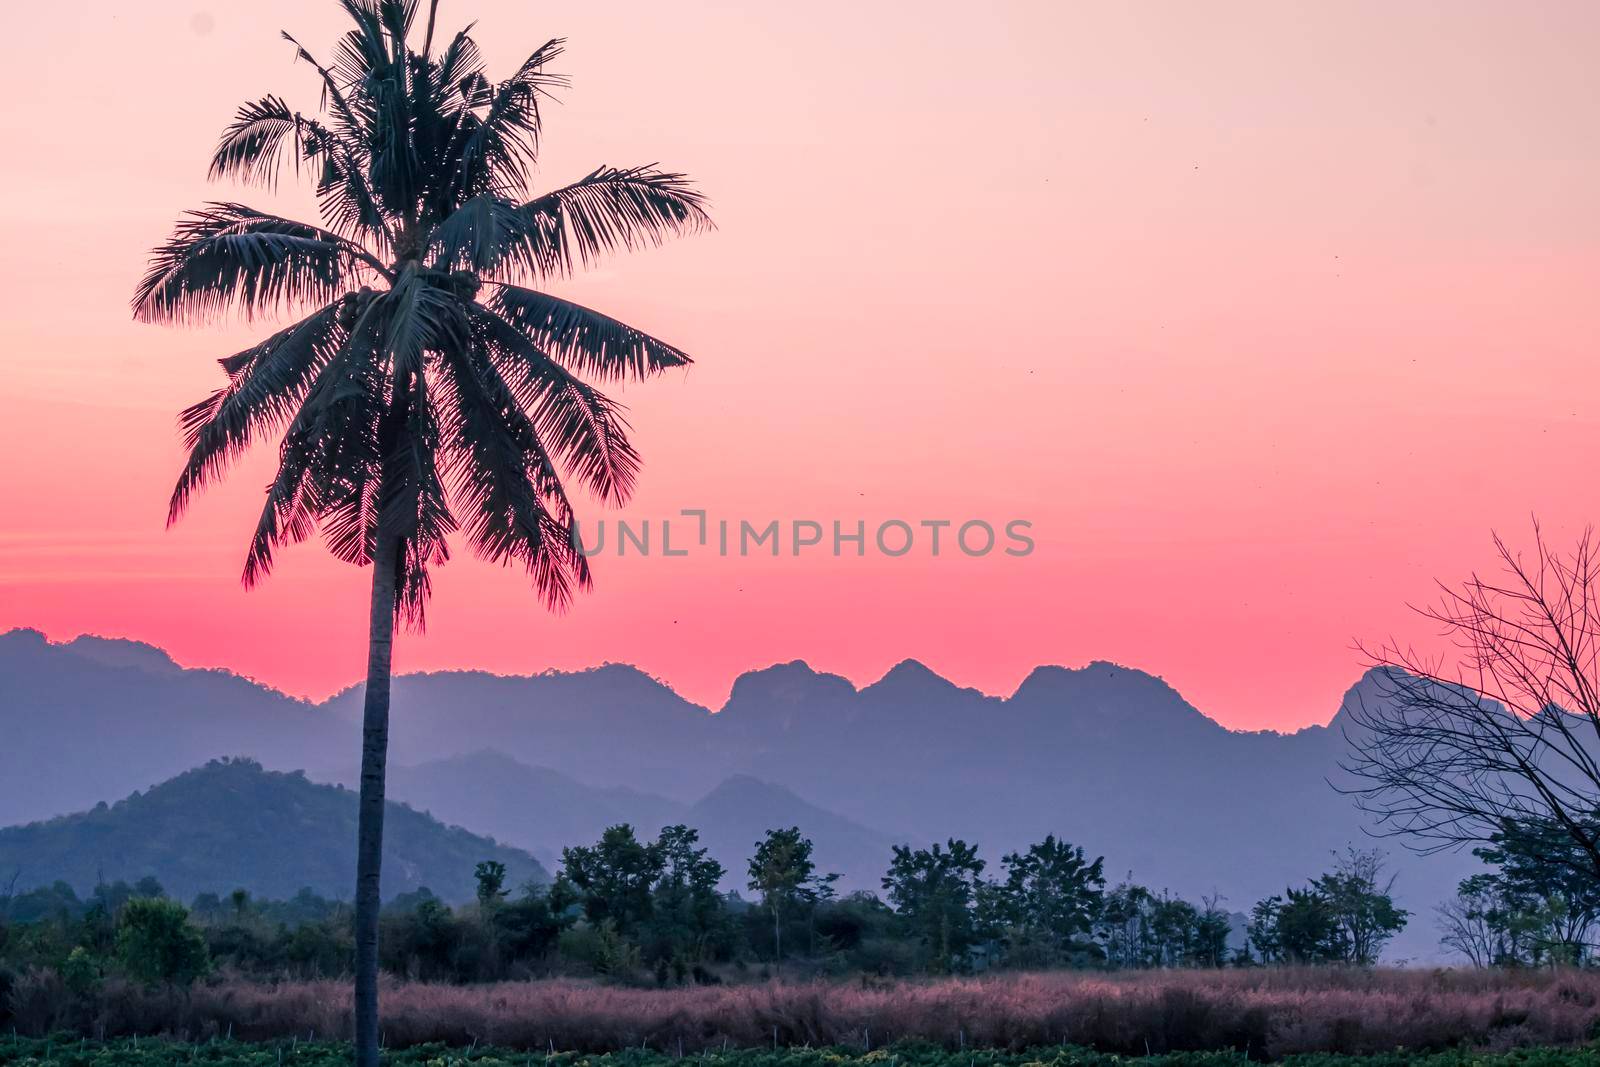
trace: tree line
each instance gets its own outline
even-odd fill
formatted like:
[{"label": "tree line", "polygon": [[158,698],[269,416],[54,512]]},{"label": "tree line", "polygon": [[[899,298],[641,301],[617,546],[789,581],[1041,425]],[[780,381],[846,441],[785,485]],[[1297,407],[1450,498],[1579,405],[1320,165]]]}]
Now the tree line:
[{"label": "tree line", "polygon": [[[955,974],[999,969],[1213,967],[1290,963],[1372,963],[1408,915],[1394,905],[1377,853],[1349,851],[1326,874],[1256,904],[1247,917],[1228,912],[1216,896],[1194,902],[1126,880],[1108,888],[1103,859],[1052,835],[1023,850],[1003,854],[992,877],[976,846],[962,840],[894,848],[878,892],[838,893],[838,876],[818,869],[812,841],[795,827],[770,830],[753,847],[738,892],[723,891],[729,874],[687,825],[668,826],[651,840],[619,823],[591,844],[566,848],[552,882],[508,885],[505,865],[489,859],[476,865],[476,900],[453,906],[426,889],[394,897],[381,911],[382,968],[413,980],[468,982],[580,973],[628,983],[701,984],[787,974]],[[158,882],[101,884],[84,900],[65,883],[0,898],[0,977],[31,967],[53,969],[84,989],[113,972],[149,981],[188,982],[216,966],[263,975],[328,976],[348,973],[355,948],[352,909],[306,889],[288,900],[258,900],[245,891],[200,894],[188,908],[166,898]]]}]

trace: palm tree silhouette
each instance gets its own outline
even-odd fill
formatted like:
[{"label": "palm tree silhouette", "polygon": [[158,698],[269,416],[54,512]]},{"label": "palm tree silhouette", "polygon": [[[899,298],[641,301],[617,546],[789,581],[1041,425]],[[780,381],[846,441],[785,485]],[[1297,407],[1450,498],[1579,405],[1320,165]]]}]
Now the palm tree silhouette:
[{"label": "palm tree silhouette", "polygon": [[591,383],[643,377],[691,362],[684,352],[614,319],[536,288],[618,249],[630,250],[711,225],[701,196],[683,176],[651,167],[598,169],[571,185],[531,198],[527,188],[540,148],[540,102],[566,80],[547,71],[563,41],[548,41],[505,81],[490,82],[468,26],[434,55],[434,0],[420,51],[408,47],[418,0],[340,0],[352,22],[326,67],[285,33],[321,80],[321,114],[303,116],[272,95],[243,105],[214,152],[210,176],[274,186],[286,162],[315,180],[324,225],[293,221],[237,203],[215,202],[185,216],[153,256],[132,303],[136,319],[187,323],[229,312],[299,317],[255,346],[220,360],[228,382],[180,416],[190,454],[170,500],[169,524],[256,439],[280,435],[278,470],[247,552],[242,581],[250,587],[270,573],[277,549],[321,530],[329,550],[342,561],[373,566],[357,844],[355,1034],[357,1064],[374,1067],[378,1060],[377,941],[392,642],[397,621],[421,627],[431,568],[448,558],[447,538],[459,529],[477,556],[525,568],[546,604],[559,609],[591,581],[564,479],[613,504],[627,499],[640,466],[618,406]]}]

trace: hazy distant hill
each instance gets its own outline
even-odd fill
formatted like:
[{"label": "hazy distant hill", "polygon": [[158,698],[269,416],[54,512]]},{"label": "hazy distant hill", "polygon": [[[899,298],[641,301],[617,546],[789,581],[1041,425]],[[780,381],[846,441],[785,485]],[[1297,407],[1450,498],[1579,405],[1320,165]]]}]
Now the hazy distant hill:
[{"label": "hazy distant hill", "polygon": [[[876,888],[881,866],[870,855],[889,840],[967,837],[994,868],[1003,853],[1054,832],[1106,857],[1106,871],[1192,897],[1219,891],[1233,910],[1324,870],[1334,849],[1372,844],[1352,803],[1329,787],[1344,742],[1337,728],[1314,727],[1291,734],[1229,732],[1157,677],[1112,663],[1038,668],[1008,697],[957,687],[919,662],[907,661],[864,688],[796,662],[746,673],[715,714],[630,666],[512,678],[464,671],[397,678],[391,744],[396,796],[553,859],[562,844],[591,840],[605,823],[695,821],[729,869],[739,872],[757,822],[815,824],[819,859],[846,874],[845,888]],[[0,638],[0,824],[83,808],[221,755],[248,754],[275,768],[307,767],[322,776],[353,782],[360,709],[359,687],[317,706],[300,702],[220,671],[180,671],[160,651],[132,643],[85,640],[49,646],[37,633],[18,631]],[[1476,862],[1452,855],[1419,859],[1386,842],[1400,873],[1398,895],[1417,915],[1392,952],[1397,956],[1437,953],[1430,910]],[[777,791],[759,802],[708,804],[718,787],[739,774]]]},{"label": "hazy distant hill", "polygon": [[684,821],[688,806],[667,798],[622,787],[593,787],[549,768],[528,766],[500,752],[485,750],[409,767],[391,767],[389,796],[450,823],[468,827],[529,851],[547,865],[557,864],[563,846],[594,842],[609,825],[626,822],[652,835],[663,826]]},{"label": "hazy distant hill", "polygon": [[271,768],[292,770],[333,751],[353,751],[359,733],[327,711],[221,670],[182,670],[160,650],[135,642],[86,637],[51,645],[36,631],[16,630],[0,637],[0,825],[31,821],[110,802],[219,757],[247,754]]},{"label": "hazy distant hill", "polygon": [[807,802],[789,790],[743,774],[725,780],[689,810],[683,821],[699,830],[702,841],[729,872],[724,885],[748,896],[748,861],[767,830],[796,826],[815,843],[814,860],[820,873],[841,874],[840,889],[878,889],[894,845],[908,840],[869,828]]},{"label": "hazy distant hill", "polygon": [[[356,794],[335,786],[313,784],[300,775],[266,771],[250,760],[214,761],[124,800],[82,813],[0,830],[0,882],[9,883],[14,873],[18,891],[64,879],[83,895],[98,882],[156,877],[170,893],[185,901],[201,891],[227,892],[241,886],[258,895],[284,899],[306,886],[329,898],[349,898],[353,890]],[[449,901],[470,899],[476,890],[472,871],[477,862],[492,858],[507,864],[510,885],[549,877],[533,857],[391,802],[385,818],[384,890],[387,897],[426,886]]]},{"label": "hazy distant hill", "polygon": [[652,836],[665,826],[683,822],[699,831],[702,842],[729,872],[723,888],[745,891],[747,861],[766,829],[798,826],[817,843],[816,861],[826,871],[838,872],[851,888],[876,888],[893,845],[905,840],[859,824],[809,803],[788,789],[745,775],[731,776],[691,806],[662,796],[619,787],[591,786],[547,768],[527,766],[498,752],[483,751],[391,771],[390,796],[446,821],[491,834],[496,839],[528,850],[549,867],[558,864],[562,846],[595,841],[607,826],[628,822],[643,836]]},{"label": "hazy distant hill", "polygon": [[[494,748],[528,765],[555,768],[584,780],[664,794],[686,802],[703,793],[724,757],[707,710],[683,699],[665,685],[631,666],[608,665],[585,671],[512,678],[467,671],[406,675],[394,680],[395,729],[391,733],[391,759],[401,763],[417,763]],[[357,687],[331,698],[323,710],[355,728],[360,721],[362,689]]]}]

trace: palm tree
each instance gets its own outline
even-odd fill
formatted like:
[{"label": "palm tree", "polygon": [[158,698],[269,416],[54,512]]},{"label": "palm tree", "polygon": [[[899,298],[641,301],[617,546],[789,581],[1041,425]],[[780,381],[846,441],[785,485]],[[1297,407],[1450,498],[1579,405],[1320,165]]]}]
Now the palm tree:
[{"label": "palm tree", "polygon": [[279,436],[279,465],[246,555],[242,581],[250,587],[269,574],[278,548],[320,531],[337,559],[373,567],[357,842],[355,1044],[360,1067],[378,1063],[377,942],[392,643],[397,622],[421,627],[432,568],[448,559],[448,539],[459,530],[477,556],[524,567],[540,597],[557,610],[591,582],[567,488],[572,482],[613,505],[628,498],[640,464],[618,406],[592,384],[642,378],[691,361],[680,349],[540,288],[614,250],[631,250],[710,225],[702,198],[683,176],[651,167],[598,169],[573,184],[533,198],[527,188],[540,148],[540,103],[565,80],[547,71],[563,42],[550,40],[503,81],[490,81],[467,29],[435,54],[433,0],[420,52],[409,47],[418,0],[340,0],[352,23],[326,66],[284,34],[320,78],[321,113],[305,116],[271,94],[242,106],[214,152],[211,176],[274,186],[286,162],[314,179],[324,224],[298,222],[233,202],[215,202],[185,216],[153,256],[132,303],[136,319],[188,323],[228,312],[283,315],[294,322],[221,362],[228,382],[180,415],[189,455],[170,501],[169,524],[257,438]]}]

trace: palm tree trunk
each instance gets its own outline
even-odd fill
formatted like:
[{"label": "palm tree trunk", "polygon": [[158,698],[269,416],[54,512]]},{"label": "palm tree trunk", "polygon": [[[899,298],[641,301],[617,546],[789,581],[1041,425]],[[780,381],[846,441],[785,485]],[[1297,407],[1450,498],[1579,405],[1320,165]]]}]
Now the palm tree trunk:
[{"label": "palm tree trunk", "polygon": [[398,546],[392,544],[380,545],[374,559],[369,626],[369,653],[364,700],[362,762],[360,779],[355,907],[355,1060],[357,1067],[379,1067],[378,946],[381,868],[392,653],[396,588],[395,568]]}]

